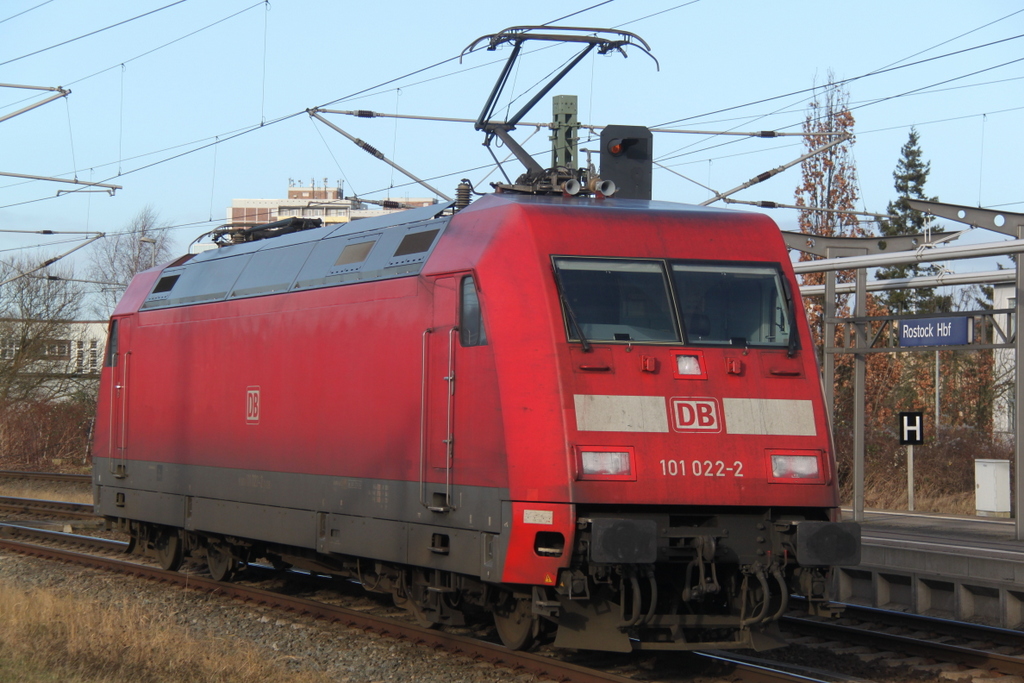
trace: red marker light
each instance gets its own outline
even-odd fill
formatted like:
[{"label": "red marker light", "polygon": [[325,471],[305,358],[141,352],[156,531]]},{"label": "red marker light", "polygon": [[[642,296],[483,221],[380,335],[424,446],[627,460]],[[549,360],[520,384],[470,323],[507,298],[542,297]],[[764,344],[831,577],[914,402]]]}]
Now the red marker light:
[{"label": "red marker light", "polygon": [[608,150],[611,154],[615,155],[619,155],[624,151],[624,147],[621,139],[615,139],[610,141],[608,145]]}]

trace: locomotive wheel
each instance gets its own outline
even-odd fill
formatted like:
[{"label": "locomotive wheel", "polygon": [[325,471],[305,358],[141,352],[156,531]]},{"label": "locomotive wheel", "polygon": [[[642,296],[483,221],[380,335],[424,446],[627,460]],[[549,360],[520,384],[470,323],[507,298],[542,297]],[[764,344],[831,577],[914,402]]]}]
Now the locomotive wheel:
[{"label": "locomotive wheel", "polygon": [[510,597],[504,603],[493,610],[493,616],[496,629],[503,644],[511,650],[526,650],[533,646],[536,641],[539,625],[539,618],[532,613],[531,605],[529,600]]},{"label": "locomotive wheel", "polygon": [[164,570],[171,571],[176,571],[180,568],[184,556],[182,539],[180,533],[176,530],[164,530],[159,532],[155,540],[154,545],[156,552],[156,557],[160,565]]},{"label": "locomotive wheel", "polygon": [[217,581],[230,581],[234,577],[239,562],[232,552],[229,547],[218,544],[209,544],[206,549],[208,569],[213,579]]}]

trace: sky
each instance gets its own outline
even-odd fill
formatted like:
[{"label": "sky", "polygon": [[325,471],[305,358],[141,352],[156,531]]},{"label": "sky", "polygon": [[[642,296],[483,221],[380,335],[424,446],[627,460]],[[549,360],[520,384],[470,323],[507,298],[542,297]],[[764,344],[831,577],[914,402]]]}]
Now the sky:
[{"label": "sky", "polygon": [[[631,31],[646,40],[657,63],[635,47],[621,54],[589,56],[550,93],[578,95],[580,123],[662,126],[683,130],[799,132],[814,86],[845,79],[857,135],[853,149],[863,210],[882,213],[895,194],[892,175],[911,127],[917,127],[924,158],[932,165],[925,191],[945,202],[1024,213],[1024,136],[1024,11],[1018,2],[982,0],[970,3],[941,0],[764,3],[751,0],[631,0],[493,3],[387,1],[383,2],[202,0],[3,0],[0,4],[0,84],[69,88],[71,94],[0,123],[0,171],[120,185],[116,192],[66,192],[75,185],[0,176],[0,262],[18,257],[49,258],[80,244],[81,236],[24,234],[7,231],[119,232],[145,207],[155,210],[182,254],[196,237],[223,223],[232,198],[282,198],[290,182],[343,185],[345,193],[375,199],[431,196],[428,192],[305,113],[310,107],[473,119],[478,116],[510,49],[459,54],[477,38],[513,26],[547,24]],[[802,154],[800,137],[761,139],[657,132],[654,139],[655,160],[673,169],[654,172],[654,199],[700,203],[711,194],[702,185],[722,192]],[[499,177],[473,124],[385,118],[360,118],[330,114],[328,119],[451,196],[461,177],[482,188]],[[574,46],[527,43],[499,109],[517,111],[534,88],[575,53]],[[797,167],[733,196],[738,200],[792,203],[801,175]],[[0,87],[0,119],[53,93]],[[513,135],[532,153],[547,150],[549,131],[521,125]],[[796,230],[796,211],[772,210],[768,213],[783,229]],[[552,115],[547,96],[522,120],[545,123]],[[964,242],[993,241],[999,237],[977,229]],[[87,246],[74,254],[75,267],[89,257]],[[992,267],[952,262],[957,271]]]}]

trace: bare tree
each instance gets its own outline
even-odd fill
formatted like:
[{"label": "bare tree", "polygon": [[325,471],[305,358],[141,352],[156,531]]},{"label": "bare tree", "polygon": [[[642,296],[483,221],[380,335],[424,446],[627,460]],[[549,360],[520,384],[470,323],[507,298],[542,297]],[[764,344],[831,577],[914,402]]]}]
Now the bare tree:
[{"label": "bare tree", "polygon": [[83,292],[80,286],[71,280],[73,274],[70,266],[50,266],[41,274],[21,275],[33,269],[35,263],[28,258],[0,264],[0,279],[9,281],[0,288],[0,406],[31,400],[47,401],[66,394],[72,373],[73,322],[77,317]]},{"label": "bare tree", "polygon": [[108,234],[93,247],[87,272],[90,280],[106,284],[102,285],[90,308],[95,316],[104,319],[110,316],[130,281],[138,273],[167,261],[172,257],[170,241],[167,236],[166,226],[160,222],[158,213],[150,206],[146,206],[135,215],[122,231]]},{"label": "bare tree", "polygon": [[21,258],[11,262],[0,262],[0,363],[0,466],[11,468],[51,467],[72,457],[77,459],[85,456],[90,421],[95,407],[96,375],[88,369],[82,369],[78,352],[83,348],[90,352],[92,343],[85,340],[83,326],[75,323],[83,293],[81,286],[74,280],[71,265],[49,265],[45,270],[34,270],[44,259]]},{"label": "bare tree", "polygon": [[[796,191],[796,205],[810,208],[801,212],[799,222],[801,232],[819,236],[858,237],[866,234],[855,215],[843,212],[855,210],[859,194],[855,163],[852,152],[855,139],[852,135],[855,121],[848,104],[849,96],[844,87],[835,83],[834,75],[830,71],[828,84],[810,102],[803,126],[805,148],[809,150],[820,145],[820,138],[810,134],[819,133],[847,133],[851,136],[848,140],[805,160],[801,165],[802,180]],[[807,299],[805,305],[815,341],[820,344],[824,336],[823,307],[820,301]],[[802,276],[804,284],[820,285],[824,283],[824,273],[810,273]],[[847,301],[849,296],[837,296],[837,309],[841,315],[847,313]],[[837,279],[841,282],[854,281],[854,271],[840,271]],[[801,254],[801,260],[811,260],[811,255]],[[830,209],[830,211],[817,211],[812,208]]]}]

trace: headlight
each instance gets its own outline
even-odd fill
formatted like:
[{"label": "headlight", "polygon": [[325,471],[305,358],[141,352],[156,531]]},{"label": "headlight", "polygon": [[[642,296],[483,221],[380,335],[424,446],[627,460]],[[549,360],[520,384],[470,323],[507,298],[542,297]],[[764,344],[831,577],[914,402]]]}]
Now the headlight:
[{"label": "headlight", "polygon": [[580,477],[584,479],[604,479],[635,480],[632,464],[632,448],[614,448],[600,449],[592,447],[578,447],[579,459]]},{"label": "headlight", "polygon": [[702,374],[698,357],[693,355],[676,355],[677,369],[679,375],[698,375]]},{"label": "headlight", "polygon": [[706,368],[704,360],[703,352],[686,350],[685,352],[672,352],[675,359],[674,377],[681,379],[707,379]]},{"label": "headlight", "polygon": [[821,479],[819,461],[818,456],[782,454],[773,454],[771,458],[772,476],[778,479]]}]

